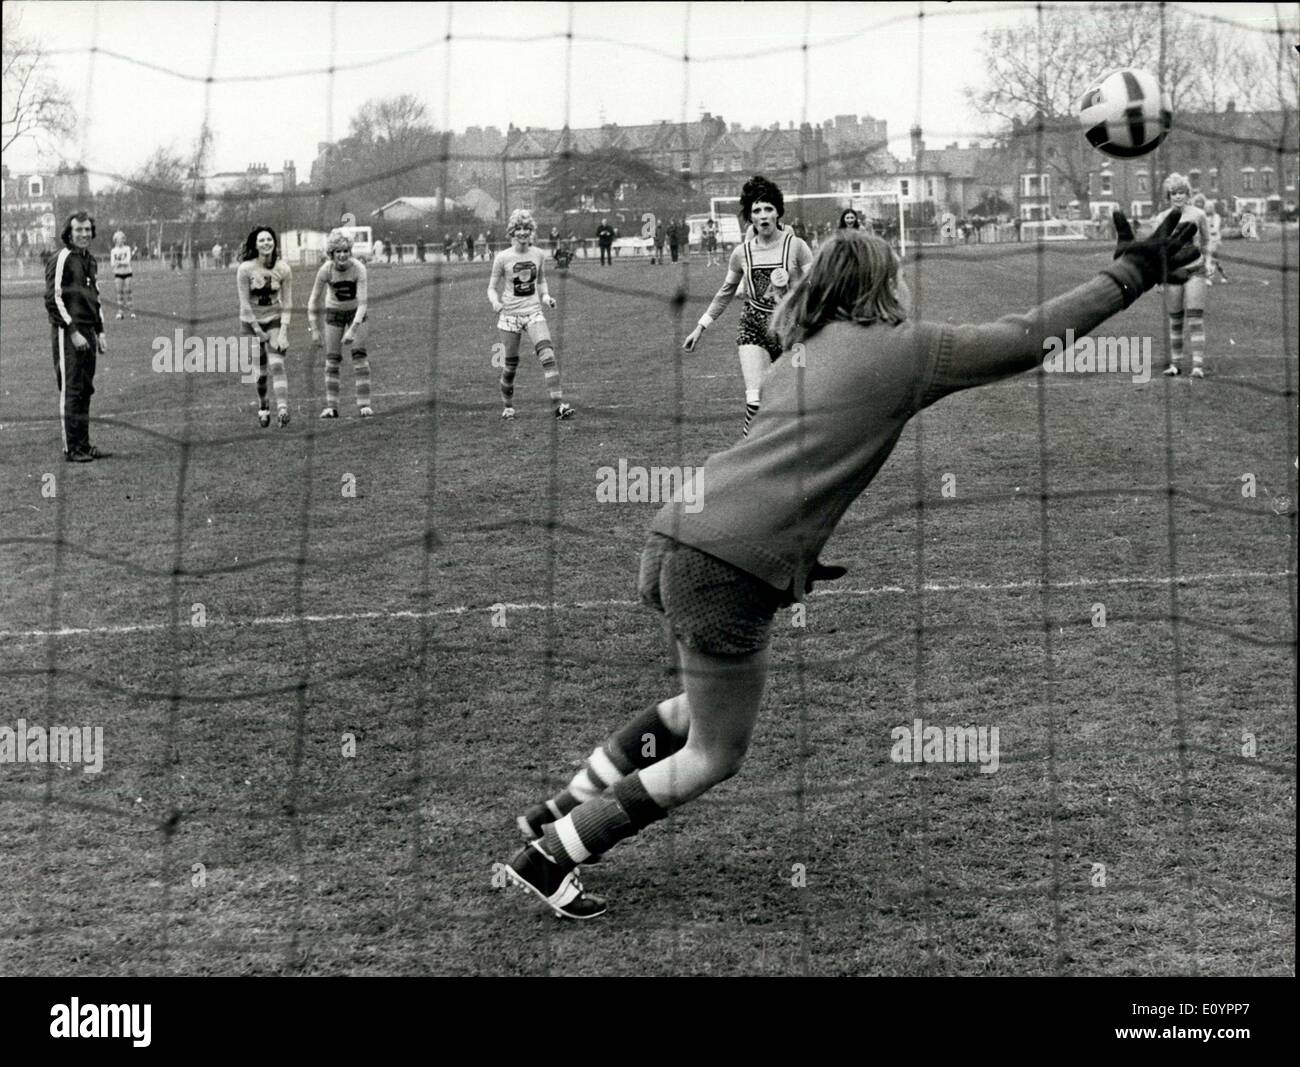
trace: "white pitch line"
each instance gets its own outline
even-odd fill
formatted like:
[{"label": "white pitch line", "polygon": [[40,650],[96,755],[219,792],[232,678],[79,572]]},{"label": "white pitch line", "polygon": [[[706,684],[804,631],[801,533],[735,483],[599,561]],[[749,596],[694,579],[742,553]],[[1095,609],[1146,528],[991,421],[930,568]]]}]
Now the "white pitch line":
[{"label": "white pitch line", "polygon": [[[640,601],[607,599],[594,601],[562,602],[501,602],[472,606],[463,605],[426,611],[401,610],[294,616],[259,616],[243,622],[209,622],[207,627],[222,625],[230,627],[282,626],[300,623],[321,624],[383,620],[422,620],[503,609],[512,611],[579,610],[637,607]],[[1175,579],[1168,577],[1129,577],[1069,580],[1049,583],[1051,590],[1063,590],[1100,586],[1111,586],[1188,584],[1218,581],[1272,580],[1296,576],[1295,570],[1276,572],[1228,572],[1185,575]],[[80,636],[113,636],[158,632],[170,629],[170,624],[149,623],[92,627],[64,627],[58,630],[38,629],[22,631],[0,631],[0,639],[13,639]],[[1032,580],[1004,583],[928,582],[921,588],[926,592],[942,593],[953,592],[1017,591],[1042,588],[1043,582]],[[813,593],[815,597],[861,597],[913,594],[913,589],[892,585],[866,589],[826,589]]]}]

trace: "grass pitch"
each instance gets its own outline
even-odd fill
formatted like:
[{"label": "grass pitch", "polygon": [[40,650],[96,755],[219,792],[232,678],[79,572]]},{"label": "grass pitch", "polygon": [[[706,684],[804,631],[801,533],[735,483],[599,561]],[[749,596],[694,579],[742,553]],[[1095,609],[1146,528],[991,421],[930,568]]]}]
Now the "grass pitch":
[{"label": "grass pitch", "polygon": [[[493,874],[515,848],[514,814],[566,781],[581,759],[631,712],[673,692],[659,619],[635,603],[636,562],[655,505],[596,501],[601,466],[698,464],[738,435],[743,409],[731,311],[690,357],[677,348],[720,279],[717,270],[582,261],[550,282],[561,307],[549,315],[576,421],[554,422],[536,361],[525,354],[516,384],[517,422],[501,423],[485,265],[371,270],[374,420],[357,419],[345,361],[342,420],[319,423],[324,374],[298,308],[289,363],[292,425],[259,430],[253,389],[230,374],[155,374],[154,337],[235,333],[234,285],[227,273],[137,275],[138,319],[112,323],[98,373],[92,438],[112,459],[64,465],[40,284],[6,282],[0,343],[0,625],[6,712],[1,724],[102,726],[103,772],[49,764],[0,765],[0,970],[23,974],[1292,974],[1294,967],[1296,297],[1278,244],[1228,247],[1231,284],[1210,290],[1207,381],[1033,374],[945,400],[917,419],[824,553],[850,576],[809,600],[803,627],[778,617],[770,690],[744,772],[585,872],[588,888],[611,899],[609,917],[583,926],[560,924]],[[930,250],[908,273],[924,317],[958,323],[1021,310],[1102,268],[1108,248]],[[892,763],[890,729],[913,722],[998,726],[1001,766]],[[1162,363],[1160,296],[1152,294],[1103,329],[1153,338]]]}]

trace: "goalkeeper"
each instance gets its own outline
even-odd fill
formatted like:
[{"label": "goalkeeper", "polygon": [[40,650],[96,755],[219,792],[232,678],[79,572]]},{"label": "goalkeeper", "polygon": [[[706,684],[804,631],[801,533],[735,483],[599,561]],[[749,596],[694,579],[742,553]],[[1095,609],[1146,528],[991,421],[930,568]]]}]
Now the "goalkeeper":
[{"label": "goalkeeper", "polygon": [[738,772],[746,753],[765,690],[770,632],[775,611],[803,597],[818,574],[816,558],[843,515],[884,464],[910,418],[948,395],[1040,366],[1046,339],[1087,334],[1160,282],[1179,284],[1200,254],[1191,242],[1196,227],[1174,210],[1151,237],[1138,241],[1123,214],[1114,215],[1119,242],[1113,263],[1090,280],[1028,312],[977,326],[910,321],[908,291],[888,243],[860,231],[840,230],[816,255],[809,272],[777,307],[772,328],[783,349],[802,343],[805,358],[777,360],[764,383],[764,402],[748,437],[709,458],[698,478],[708,497],[702,509],[671,502],[658,513],[641,560],[640,592],[643,602],[664,613],[674,640],[686,691],[642,710],[599,746],[563,791],[519,817],[520,830],[533,839],[510,861],[509,874],[563,916],[584,919],[604,913],[604,902],[584,893],[575,869]]}]

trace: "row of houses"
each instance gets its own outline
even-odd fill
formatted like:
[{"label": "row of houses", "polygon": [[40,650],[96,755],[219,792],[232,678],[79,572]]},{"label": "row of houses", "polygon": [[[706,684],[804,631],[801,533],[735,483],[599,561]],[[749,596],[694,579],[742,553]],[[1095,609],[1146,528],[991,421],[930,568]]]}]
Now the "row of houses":
[{"label": "row of houses", "polygon": [[[1269,219],[1296,217],[1300,135],[1294,111],[1238,111],[1231,102],[1221,112],[1178,114],[1174,131],[1158,153],[1132,160],[1114,160],[1086,148],[1076,129],[1039,130],[1034,122],[1018,126],[996,145],[928,147],[919,128],[910,130],[909,155],[900,159],[889,152],[887,123],[869,116],[839,115],[822,123],[744,129],[706,111],[698,121],[567,129],[473,127],[451,138],[449,180],[458,196],[418,188],[372,212],[375,218],[397,221],[432,216],[454,202],[486,222],[500,221],[514,208],[538,209],[549,170],[567,152],[627,151],[662,172],[680,175],[696,210],[705,210],[713,197],[736,197],[749,175],[762,172],[779,181],[787,194],[831,193],[871,214],[884,215],[903,205],[925,205],[956,216],[1003,215],[1024,220],[1106,218],[1115,206],[1140,219],[1160,210],[1160,180],[1178,170],[1228,215],[1250,211]],[[84,169],[12,174],[5,166],[0,189],[3,246],[7,255],[28,245],[52,246],[60,201],[86,203],[90,189]],[[199,180],[208,212],[226,195],[307,193],[336,146],[322,143],[307,186],[299,185],[292,160],[276,172],[259,163]],[[637,190],[626,186],[614,195],[631,205]],[[617,203],[584,205],[591,210],[618,209]]]},{"label": "row of houses", "polygon": [[1160,208],[1160,180],[1173,170],[1189,175],[1190,182],[1232,215],[1248,210],[1268,218],[1295,217],[1297,197],[1298,128],[1294,111],[1239,112],[1231,102],[1222,112],[1182,114],[1161,152],[1134,160],[1114,160],[1088,148],[1071,123],[1045,137],[1029,122],[994,145],[948,143],[944,148],[928,148],[920,128],[909,130],[909,155],[900,159],[889,152],[887,123],[870,117],[838,116],[819,125],[741,129],[707,113],[697,122],[568,129],[508,129],[501,157],[500,200],[507,207],[535,208],[549,169],[566,151],[627,150],[663,172],[681,176],[702,204],[715,197],[736,197],[748,175],[762,172],[779,181],[787,194],[832,193],[878,214],[899,205],[932,204],[935,210],[965,217],[982,212],[1027,220],[1101,218],[1117,206],[1136,217],[1148,217]]}]

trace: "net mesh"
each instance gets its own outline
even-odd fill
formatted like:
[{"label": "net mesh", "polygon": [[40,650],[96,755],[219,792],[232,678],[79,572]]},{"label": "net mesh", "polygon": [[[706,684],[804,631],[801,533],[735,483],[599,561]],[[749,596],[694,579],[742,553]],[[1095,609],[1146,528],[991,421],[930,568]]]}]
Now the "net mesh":
[{"label": "net mesh", "polygon": [[[131,452],[171,456],[156,467],[151,519],[130,508],[116,512],[126,543],[91,538],[87,514],[104,502],[78,484],[47,499],[49,525],[2,538],[13,583],[23,567],[39,573],[45,616],[36,624],[18,608],[0,628],[11,649],[7,684],[43,686],[42,715],[49,724],[91,720],[96,699],[163,707],[154,750],[120,757],[132,767],[110,790],[71,785],[55,763],[42,780],[0,779],[0,806],[8,823],[37,818],[26,841],[36,890],[54,900],[97,876],[67,856],[81,830],[125,840],[115,861],[154,872],[114,891],[105,928],[132,931],[126,942],[86,938],[87,959],[170,973],[205,951],[230,952],[233,967],[280,955],[280,967],[310,971],[325,939],[347,938],[387,953],[392,970],[493,970],[489,934],[519,924],[518,910],[501,906],[491,856],[507,847],[498,826],[525,789],[549,796],[569,777],[564,768],[632,710],[624,690],[671,696],[676,661],[667,646],[651,672],[631,596],[592,596],[606,573],[634,569],[637,518],[613,534],[622,549],[615,563],[567,504],[592,472],[575,468],[567,425],[532,423],[527,448],[544,456],[544,476],[517,516],[492,496],[492,436],[474,428],[496,414],[493,378],[468,379],[450,326],[465,293],[486,284],[486,266],[441,260],[436,231],[429,241],[433,263],[410,265],[411,278],[374,263],[371,309],[382,346],[383,331],[412,320],[417,344],[402,388],[379,389],[383,419],[405,423],[376,462],[414,467],[410,499],[390,500],[366,546],[335,544],[320,450],[327,446],[313,423],[295,443],[289,496],[224,504],[273,514],[274,547],[245,539],[224,563],[193,561],[196,524],[232,451],[252,447],[258,431],[215,423],[197,378],[184,375],[163,426],[124,402],[91,424],[132,443]],[[1270,497],[1188,479],[1179,462],[1189,436],[1209,434],[1214,412],[1190,412],[1172,389],[1160,395],[1161,424],[1148,429],[1154,456],[1145,485],[1080,478],[1081,455],[1057,447],[1060,424],[1076,416],[1066,387],[1041,374],[1032,381],[1035,421],[1014,428],[1037,439],[1037,485],[936,492],[935,471],[956,462],[944,425],[951,411],[919,414],[911,424],[884,501],[850,535],[895,526],[909,547],[890,562],[890,581],[823,591],[808,611],[846,606],[847,642],[792,624],[793,640],[773,668],[774,701],[784,717],[758,743],[777,747],[786,766],[717,793],[670,821],[650,855],[622,857],[611,879],[627,915],[644,896],[663,892],[670,903],[635,928],[662,938],[668,968],[765,969],[771,933],[781,968],[801,973],[898,968],[952,974],[963,952],[961,914],[975,909],[989,923],[989,902],[1038,900],[1048,908],[1046,969],[1060,975],[1104,966],[1078,943],[1090,922],[1076,898],[1096,891],[1124,900],[1123,908],[1171,901],[1183,913],[1176,970],[1199,974],[1216,898],[1263,899],[1293,905],[1274,879],[1248,863],[1211,861],[1197,840],[1209,815],[1200,777],[1227,762],[1245,769],[1239,807],[1260,780],[1294,781],[1295,463],[1287,462]],[[909,697],[874,718],[919,721],[964,712],[982,723],[977,692],[953,704],[989,635],[1020,647],[1018,696],[1037,730],[1004,763],[1035,765],[1045,789],[1026,796],[1042,826],[1011,842],[1002,868],[957,838],[969,824],[951,810],[956,803],[990,803],[960,792],[934,768],[816,758],[829,743],[826,708],[850,737],[882,659],[906,659]],[[740,381],[730,364],[716,375],[730,407],[694,403],[702,384],[680,347],[701,294],[721,280],[690,246],[666,290],[628,277],[648,264],[602,276],[581,256],[568,272],[549,267],[558,308],[549,314],[556,351],[587,344],[593,331],[617,331],[623,301],[650,308],[661,338],[616,340],[621,356],[669,360],[666,395],[650,397],[634,377],[621,382],[607,404],[583,403],[601,368],[575,360],[567,386],[600,434],[627,440],[652,422],[656,458],[683,468],[737,427]],[[1079,605],[1133,588],[1165,590],[1162,610],[1112,611],[1108,625],[1169,634],[1143,666],[1167,690],[1171,719],[1162,742],[1098,754],[1066,721],[1078,674],[1062,677],[1062,646],[1096,623]],[[781,21],[786,40],[742,53],[711,50],[693,34],[691,4],[671,8],[657,43],[579,32],[576,5],[556,7],[556,30],[531,41],[549,62],[561,95],[554,123],[567,130],[572,120],[574,46],[599,43],[612,53],[647,52],[678,64],[680,122],[685,123],[699,65],[750,66],[780,59],[794,73],[784,103],[802,125],[810,114],[810,74],[830,42],[811,33],[813,5],[791,8]],[[1293,228],[1264,256],[1245,246],[1220,252],[1232,271],[1269,285],[1259,285],[1257,344],[1266,339],[1271,359],[1214,381],[1234,413],[1255,411],[1257,432],[1239,466],[1296,455]],[[1011,223],[975,234],[918,219],[905,271],[919,317],[948,312],[949,272],[1015,270],[1025,302],[1041,303],[1062,288],[1058,275],[1083,278],[1103,250],[1099,245],[1010,238]],[[202,857],[183,839],[191,823],[214,818],[222,804],[287,837],[283,896],[268,896],[254,915],[211,920],[192,903],[193,878],[235,865],[240,843],[209,841]],[[1292,687],[1290,700],[1243,684],[1231,729],[1266,719],[1276,743],[1262,759],[1211,746],[1193,722],[1202,711],[1189,693],[1189,630],[1222,650],[1219,670],[1245,649],[1262,654]],[[329,59],[324,67],[260,75],[315,93],[325,142],[340,136],[336,80],[343,73],[427,55],[444,73],[434,111],[450,130],[457,65],[467,49],[508,39],[459,31],[461,5],[448,5],[444,33],[387,55],[354,60],[342,42],[340,4],[328,4]],[[219,791],[206,804],[185,781],[215,758],[210,739],[195,749],[191,719],[220,715],[230,703],[288,716],[288,747],[275,748],[255,804]],[[1175,891],[1168,880],[1122,876],[1098,889],[1097,866],[1107,863],[1125,829],[1106,820],[1106,796],[1144,793],[1129,779],[1144,760],[1176,760],[1177,803],[1157,816],[1169,831]],[[1165,558],[1138,560],[1136,573],[1079,576],[1064,567],[1070,524],[1081,500],[1145,500],[1160,517]],[[226,5],[218,3],[204,71],[101,46],[104,7],[91,9],[89,49],[48,50],[85,63],[81,157],[94,177],[130,183],[111,167],[96,166],[86,147],[104,97],[106,71],[145,68],[179,81],[203,82],[204,112],[198,142],[213,124],[214,100],[233,79],[220,73]],[[329,714],[328,692],[344,681],[405,711],[379,717],[384,729],[401,729],[404,763],[339,775],[334,786],[321,782],[313,716],[325,716],[337,735],[366,738],[366,723]],[[694,902],[667,884],[700,859],[701,822],[748,844],[735,847],[719,835],[717,878],[764,928],[762,959],[739,958],[713,933],[741,936],[724,921],[703,930],[694,919]],[[438,151],[328,189],[240,193],[285,231],[316,204],[314,228],[338,224],[338,204],[376,181],[434,166],[447,189],[453,166],[488,158],[454,154],[445,137]],[[183,262],[183,312],[147,292],[152,275],[142,270],[137,286],[140,315],[162,329],[181,319],[193,334],[230,319],[228,308],[215,309],[198,251],[207,242],[201,219],[172,224]],[[1033,562],[1030,576],[956,578],[934,567],[937,537],[967,537],[954,509],[985,510],[993,517],[968,543],[970,552],[994,556],[1009,547]],[[446,602],[441,586],[451,559],[493,553],[512,537],[527,537],[529,581],[492,575],[490,597]],[[387,897],[380,907],[322,917],[319,893],[338,850],[381,869]],[[894,10],[858,35],[870,36],[902,25],[914,30],[918,116],[937,27],[1008,8]],[[352,808],[379,805],[406,829],[384,843],[403,854],[397,864],[373,856],[339,830],[332,844],[327,822]],[[265,570],[275,588],[249,593],[224,611],[211,630],[231,635],[196,644],[192,600],[231,577]],[[154,613],[99,624],[111,585],[86,601],[79,571],[125,585],[163,582],[167,596]],[[528,929],[540,954],[521,967],[541,972],[614,969],[627,964],[578,947],[548,926]],[[372,628],[410,660],[386,697],[385,663],[331,667],[322,642],[362,642]],[[379,562],[368,581],[390,580],[409,596],[372,588],[370,610],[322,611],[322,589],[348,581],[354,549]],[[833,865],[825,835],[896,853],[901,847],[907,874],[854,885],[854,865]],[[471,675],[492,677],[510,699],[489,702],[492,714],[519,715],[514,737],[460,722],[459,693],[472,688],[475,701],[490,701]],[[831,943],[877,930],[902,908],[921,962]],[[6,928],[9,947],[28,938],[37,945],[60,938],[57,911],[21,907]],[[285,666],[284,672],[247,672],[260,685],[205,684],[205,665],[230,654]],[[1277,139],[1227,134],[1276,164],[1275,174],[1294,166],[1295,115],[1287,116]],[[56,421],[41,406],[6,396],[6,431],[36,439]],[[1070,821],[1089,803],[1103,808],[1101,839],[1082,852]],[[765,915],[744,880],[774,880],[799,895]],[[1214,540],[1241,568],[1200,572],[1186,566]],[[1028,154],[1037,173],[1051,173],[1052,130],[1040,121]],[[807,886],[817,884],[819,860],[846,886],[826,905]],[[854,202],[851,188],[815,211],[801,201],[812,227]],[[1017,945],[1001,941],[981,966],[1017,971]],[[751,864],[752,841],[770,831],[786,852]],[[890,613],[890,629],[869,623],[873,604],[911,600],[907,612]],[[1103,662],[1084,683],[1121,705]],[[138,535],[166,539],[154,554],[120,550]],[[5,323],[30,293],[7,281]],[[594,695],[599,722],[574,717],[580,694]],[[615,657],[586,636],[603,628],[620,637]],[[1181,11],[1197,25],[1241,27],[1198,10]],[[1022,8],[1044,34],[1053,4]],[[809,163],[772,171],[777,180],[807,179]],[[972,322],[1018,308],[958,310]],[[145,653],[161,657],[148,670],[119,659]],[[612,674],[635,682],[612,684],[617,703],[599,700]],[[505,641],[511,627],[526,628],[533,644]],[[338,969],[365,969],[361,956],[330,961]],[[516,621],[474,630],[463,618]],[[1046,80],[1047,52],[1026,55]],[[1016,878],[1018,863],[1036,868],[1046,854],[1046,870]],[[1070,236],[1093,236],[1082,222],[1063,224]],[[570,308],[603,307],[606,324]],[[448,752],[445,734],[464,746],[464,759]],[[993,597],[991,608],[967,610],[972,598]],[[1285,42],[1283,25],[1255,28]],[[983,136],[987,131],[941,131],[937,136]]]}]

